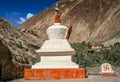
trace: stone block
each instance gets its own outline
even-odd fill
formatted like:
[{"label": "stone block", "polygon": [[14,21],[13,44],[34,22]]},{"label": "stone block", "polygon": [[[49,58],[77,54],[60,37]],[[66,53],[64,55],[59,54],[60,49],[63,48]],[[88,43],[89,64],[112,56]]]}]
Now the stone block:
[{"label": "stone block", "polygon": [[114,70],[112,70],[112,66],[108,63],[103,63],[101,66],[101,67],[100,71],[101,69],[100,74],[103,76],[115,76]]}]

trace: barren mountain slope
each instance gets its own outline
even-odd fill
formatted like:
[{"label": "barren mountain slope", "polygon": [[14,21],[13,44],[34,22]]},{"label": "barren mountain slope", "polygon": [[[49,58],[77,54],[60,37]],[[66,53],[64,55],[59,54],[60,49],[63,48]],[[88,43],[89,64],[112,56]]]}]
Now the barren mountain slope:
[{"label": "barren mountain slope", "polygon": [[[93,43],[100,43],[111,44],[117,41],[120,41],[120,0],[60,0],[59,3],[60,9],[62,14],[61,17],[61,22],[62,24],[67,26],[72,25],[73,29],[72,33],[69,40],[71,42],[80,42],[85,41]],[[39,36],[44,39],[47,39],[46,30],[48,27],[54,23],[54,9],[55,5],[54,5],[49,8],[37,14],[24,23],[20,26],[20,29],[23,29],[35,31],[38,35]]]},{"label": "barren mountain slope", "polygon": [[39,38],[31,33],[27,32],[21,32],[16,28],[12,26],[14,25],[12,25],[6,20],[0,17],[0,64],[2,67],[2,77],[4,80],[13,79],[20,77],[23,77],[24,67],[30,67],[32,63],[36,59],[33,59],[37,56],[35,52],[34,51],[39,48],[39,47],[42,43],[43,42],[42,39]]}]

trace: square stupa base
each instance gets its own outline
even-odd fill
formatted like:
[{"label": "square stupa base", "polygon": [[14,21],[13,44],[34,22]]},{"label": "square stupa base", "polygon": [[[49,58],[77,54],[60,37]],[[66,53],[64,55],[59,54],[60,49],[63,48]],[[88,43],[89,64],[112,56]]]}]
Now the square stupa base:
[{"label": "square stupa base", "polygon": [[82,78],[86,78],[86,73],[85,68],[55,68],[51,69],[53,68],[43,69],[34,69],[30,68],[32,69],[28,68],[30,69],[26,68],[24,71],[24,79],[27,80],[54,80],[67,79],[71,79]]},{"label": "square stupa base", "polygon": [[115,73],[111,73],[113,72],[109,73],[102,73],[102,76],[115,76]]},{"label": "square stupa base", "polygon": [[79,68],[79,65],[78,65],[70,60],[73,58],[70,56],[41,56],[41,61],[37,63],[34,65],[32,65],[32,68],[34,69],[38,69],[41,68],[39,69],[44,68]]}]

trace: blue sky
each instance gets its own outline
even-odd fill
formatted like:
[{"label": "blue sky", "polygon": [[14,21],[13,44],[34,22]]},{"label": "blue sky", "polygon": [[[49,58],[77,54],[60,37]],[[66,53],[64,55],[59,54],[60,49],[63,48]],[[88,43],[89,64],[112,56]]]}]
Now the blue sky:
[{"label": "blue sky", "polygon": [[5,18],[13,24],[13,25],[18,27],[20,24],[24,22],[28,19],[42,10],[46,9],[47,8],[53,4],[54,3],[58,1],[59,0],[0,0],[0,16]]}]

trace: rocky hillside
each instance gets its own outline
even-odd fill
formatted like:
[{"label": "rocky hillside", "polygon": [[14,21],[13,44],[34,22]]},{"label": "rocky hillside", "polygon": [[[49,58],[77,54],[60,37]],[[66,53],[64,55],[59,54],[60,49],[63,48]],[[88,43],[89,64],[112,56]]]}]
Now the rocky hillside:
[{"label": "rocky hillside", "polygon": [[42,43],[43,42],[42,39],[40,39],[37,35],[36,36],[34,32],[30,31],[31,32],[25,31],[20,32],[20,30],[19,30],[12,25],[6,20],[0,17],[0,64],[2,67],[2,78],[5,80],[12,79],[20,77],[23,77],[23,73],[24,67],[30,67],[34,62],[38,60],[37,58],[36,60],[37,55],[34,51],[39,48],[39,47]]},{"label": "rocky hillside", "polygon": [[[72,42],[80,42],[85,41],[93,43],[104,43],[105,45],[109,45],[114,43],[120,41],[120,0],[60,0],[59,3],[60,9],[62,14],[61,16],[62,24],[67,26],[72,25],[73,29],[71,30],[73,30],[70,37],[69,41]],[[31,30],[36,32],[38,36],[44,39],[47,39],[46,30],[48,27],[49,26],[53,24],[54,20],[54,9],[55,5],[52,5],[51,7],[37,14],[21,25],[20,28],[21,29]]]}]

